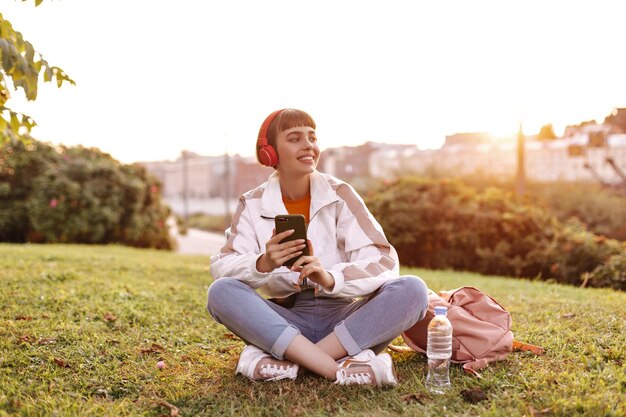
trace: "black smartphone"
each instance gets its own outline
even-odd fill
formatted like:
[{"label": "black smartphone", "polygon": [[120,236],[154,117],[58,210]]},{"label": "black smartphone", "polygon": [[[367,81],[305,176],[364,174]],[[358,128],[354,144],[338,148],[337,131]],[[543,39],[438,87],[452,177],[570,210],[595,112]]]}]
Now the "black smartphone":
[{"label": "black smartphone", "polygon": [[[282,243],[299,239],[304,239],[305,243],[307,238],[306,230],[305,217],[300,214],[289,214],[287,215],[279,215],[275,217],[275,224],[276,234],[293,229],[294,233],[279,242]],[[283,265],[290,268],[301,256],[309,256],[308,245],[303,250],[302,254],[286,261]]]}]

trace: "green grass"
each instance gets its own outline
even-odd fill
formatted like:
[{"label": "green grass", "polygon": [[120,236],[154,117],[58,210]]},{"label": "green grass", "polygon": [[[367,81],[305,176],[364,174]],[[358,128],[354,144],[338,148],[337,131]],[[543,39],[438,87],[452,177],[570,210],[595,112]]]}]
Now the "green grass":
[{"label": "green grass", "polygon": [[[320,378],[305,375],[294,382],[254,383],[233,374],[243,343],[211,319],[204,307],[207,288],[211,283],[208,258],[113,246],[31,245],[0,245],[0,415],[104,415],[108,416],[171,415],[167,403],[177,407],[180,415],[305,415],[532,416],[626,416],[626,293],[603,289],[583,289],[544,283],[446,271],[404,270],[421,276],[433,290],[448,289],[463,285],[476,285],[500,301],[512,314],[516,339],[546,347],[547,353],[541,357],[517,353],[483,371],[481,380],[463,374],[457,366],[452,369],[453,390],[442,396],[429,395],[424,388],[427,361],[419,354],[392,352],[401,384],[391,390],[360,386],[336,386]],[[488,398],[475,404],[464,401],[460,391],[479,387]],[[161,371],[155,365],[161,359],[167,366]]]}]

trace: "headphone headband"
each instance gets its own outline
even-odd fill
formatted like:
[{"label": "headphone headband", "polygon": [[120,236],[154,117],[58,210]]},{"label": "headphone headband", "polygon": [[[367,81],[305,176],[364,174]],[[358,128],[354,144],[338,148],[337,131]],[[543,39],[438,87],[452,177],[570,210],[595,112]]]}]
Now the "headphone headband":
[{"label": "headphone headband", "polygon": [[263,140],[265,145],[268,143],[267,140],[267,136],[271,123],[286,109],[283,109],[272,112],[269,116],[267,116],[262,125],[259,132],[258,139],[259,141]]}]

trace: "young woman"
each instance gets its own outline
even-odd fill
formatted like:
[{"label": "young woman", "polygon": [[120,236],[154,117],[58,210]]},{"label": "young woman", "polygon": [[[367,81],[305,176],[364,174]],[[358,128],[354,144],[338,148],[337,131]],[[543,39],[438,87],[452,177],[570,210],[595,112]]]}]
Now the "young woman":
[{"label": "young woman", "polygon": [[[415,276],[399,276],[399,263],[396,251],[388,242],[382,229],[353,188],[345,182],[316,170],[320,152],[313,119],[303,111],[284,108],[269,115],[261,127],[257,144],[258,161],[276,170],[265,183],[241,196],[230,227],[226,232],[227,242],[220,252],[211,258],[211,273],[215,280],[209,289],[207,308],[213,318],[245,341],[247,345],[242,352],[236,370],[253,380],[295,379],[301,367],[341,384],[397,385],[390,354],[381,353],[393,339],[424,317],[428,305],[426,284]],[[304,215],[307,222],[307,242],[302,239],[280,243],[294,231],[288,230],[276,235],[274,217],[287,213]],[[299,257],[290,269],[282,265],[286,261]],[[299,256],[308,245],[309,256]]]}]

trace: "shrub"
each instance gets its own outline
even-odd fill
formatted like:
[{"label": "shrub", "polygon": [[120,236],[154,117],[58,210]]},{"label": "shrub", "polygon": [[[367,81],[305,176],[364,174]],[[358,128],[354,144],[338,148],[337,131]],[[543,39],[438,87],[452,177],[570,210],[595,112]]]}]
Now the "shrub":
[{"label": "shrub", "polygon": [[415,178],[403,178],[366,197],[370,209],[379,220],[397,250],[403,264],[436,268],[451,268],[491,273],[507,273],[520,276],[524,271],[517,260],[538,247],[545,248],[549,245],[552,219],[536,208],[515,205],[508,194],[500,190],[490,189],[480,193],[456,180],[427,180]]},{"label": "shrub", "polygon": [[[583,224],[574,221],[570,221],[558,229],[552,242],[545,255],[546,260],[551,259],[550,271],[558,282],[580,285],[584,280],[584,274],[607,262],[612,256],[624,253],[624,247],[618,241],[594,234],[586,230]],[[590,282],[588,286],[597,286]],[[544,273],[548,272],[544,268]]]},{"label": "shrub", "polygon": [[[622,241],[626,241],[626,197],[624,188],[619,189],[603,187],[599,184],[590,182],[567,182],[563,181],[553,182],[538,182],[528,181],[526,188],[526,197],[528,201],[546,208],[561,222],[565,222],[573,218],[583,223],[591,232]],[[475,174],[464,178],[465,183],[479,190],[494,186],[512,192],[515,188],[515,183],[509,179],[483,177]]]},{"label": "shrub", "polygon": [[176,215],[176,224],[177,230],[179,235],[184,236],[186,236],[188,232],[189,227],[187,223],[184,218],[184,217]]},{"label": "shrub", "polygon": [[[452,241],[458,228],[470,214],[470,210],[464,210],[475,195],[473,191],[457,182],[438,182],[423,180],[416,178],[407,178],[385,185],[376,191],[366,194],[366,202],[373,214],[378,219],[398,252],[402,263],[410,266],[418,265],[430,268],[438,268],[453,267],[462,268],[465,263],[470,262]],[[475,237],[466,235],[458,237],[459,241],[467,240],[468,246]],[[453,214],[444,208],[453,206],[459,207],[459,211]]]},{"label": "shrub", "polygon": [[187,222],[187,227],[201,230],[208,231],[223,233],[228,226],[229,228],[230,216],[222,215],[209,215],[201,213],[195,213],[190,215]]},{"label": "shrub", "polygon": [[0,207],[0,240],[13,242],[64,243],[120,243],[133,246],[169,249],[173,247],[165,222],[171,210],[162,203],[158,182],[139,165],[123,165],[97,149],[54,147],[43,143],[34,141],[28,144],[17,144],[0,148],[0,192],[3,196]]},{"label": "shrub", "polygon": [[58,153],[50,146],[40,146],[36,143],[30,142],[19,143],[14,146],[6,145],[0,148],[0,241],[17,242],[24,242],[26,236],[32,231],[29,226],[27,200],[33,191],[33,184],[36,178],[51,166],[57,163],[59,159]]},{"label": "shrub", "polygon": [[590,285],[597,287],[605,287],[609,286],[616,289],[626,290],[626,254],[622,253],[620,254],[611,256],[607,262],[601,265],[599,265],[588,275]]},{"label": "shrub", "polygon": [[449,268],[479,272],[485,274],[550,278],[570,284],[579,284],[583,273],[591,271],[611,256],[624,252],[624,248],[616,241],[597,236],[589,232],[579,223],[562,224],[546,210],[530,204],[516,201],[510,193],[500,189],[488,188],[479,192],[457,180],[429,180],[410,177],[397,180],[365,194],[366,203],[374,215],[380,222],[398,253],[401,262],[406,265],[433,268]]}]

